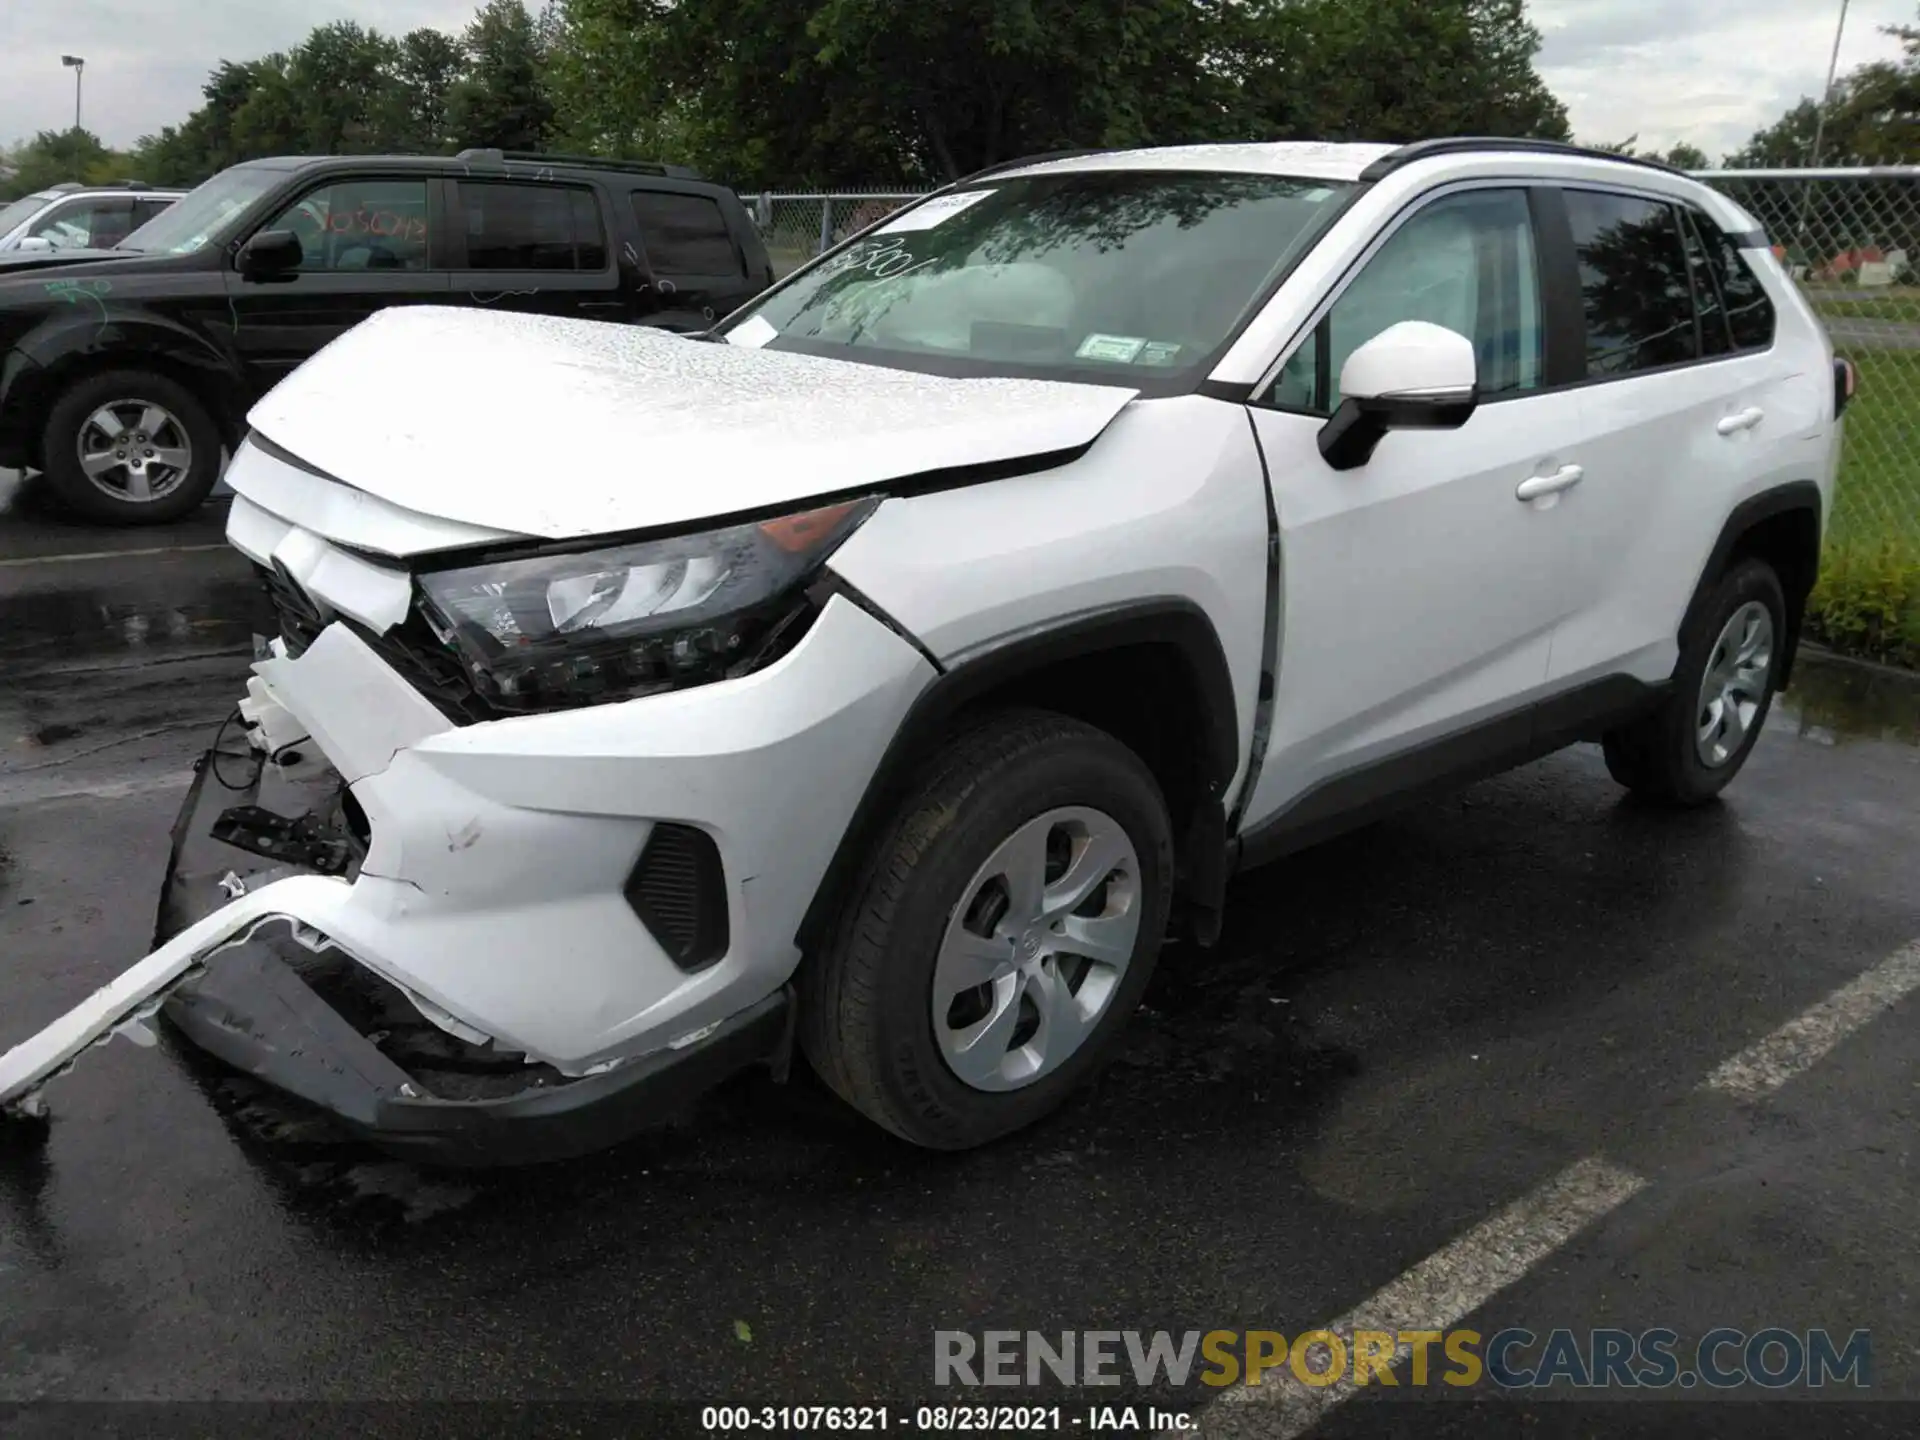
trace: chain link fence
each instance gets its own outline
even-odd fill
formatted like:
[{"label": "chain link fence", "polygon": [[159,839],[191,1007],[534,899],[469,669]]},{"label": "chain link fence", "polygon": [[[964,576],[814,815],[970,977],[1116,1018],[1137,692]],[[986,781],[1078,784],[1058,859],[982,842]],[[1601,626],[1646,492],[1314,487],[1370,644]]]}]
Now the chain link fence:
[{"label": "chain link fence", "polygon": [[[1699,177],[1730,195],[1760,220],[1780,256],[1833,336],[1836,348],[1859,366],[1862,390],[1849,412],[1843,466],[1833,526],[1835,540],[1875,543],[1884,538],[1920,555],[1920,166],[1895,168],[1701,172]],[[745,195],[780,276],[925,193],[908,185],[829,194],[772,192]]]},{"label": "chain link fence", "polygon": [[926,191],[907,187],[831,193],[760,193],[741,196],[757,224],[779,279],[850,235],[920,197]]},{"label": "chain link fence", "polygon": [[1892,542],[1910,556],[1920,557],[1920,166],[1895,168],[1703,172],[1700,177],[1737,201],[1760,221],[1778,254],[1830,332],[1837,352],[1854,361],[1860,372],[1860,392],[1848,412],[1843,462],[1832,528],[1834,541],[1846,544]]}]

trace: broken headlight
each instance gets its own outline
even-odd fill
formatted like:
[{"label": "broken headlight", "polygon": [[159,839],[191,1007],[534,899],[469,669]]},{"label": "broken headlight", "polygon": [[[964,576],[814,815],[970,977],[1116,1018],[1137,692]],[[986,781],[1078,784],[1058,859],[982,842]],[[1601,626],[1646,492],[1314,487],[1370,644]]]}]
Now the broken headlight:
[{"label": "broken headlight", "polygon": [[442,643],[456,651],[479,693],[502,710],[543,710],[623,699],[742,673],[769,659],[803,622],[808,603],[794,591],[866,517],[878,501],[867,499],[682,537],[615,546],[583,553],[522,558],[425,573],[419,577],[427,621]]}]

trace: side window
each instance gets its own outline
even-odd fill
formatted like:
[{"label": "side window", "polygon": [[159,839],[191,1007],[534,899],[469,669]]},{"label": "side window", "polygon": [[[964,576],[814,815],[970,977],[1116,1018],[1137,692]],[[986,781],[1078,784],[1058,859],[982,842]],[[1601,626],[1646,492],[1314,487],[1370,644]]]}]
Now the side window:
[{"label": "side window", "polygon": [[665,276],[744,276],[745,269],[718,203],[705,197],[664,191],[634,190],[629,199],[653,271]]},{"label": "side window", "polygon": [[46,239],[57,249],[86,248],[109,248],[127,237],[132,228],[132,201],[125,197],[102,197],[61,206],[33,226],[30,235]]},{"label": "side window", "polygon": [[1700,351],[1687,259],[1675,210],[1665,203],[1597,191],[1567,190],[1565,197],[1578,259],[1586,325],[1587,377],[1615,377],[1698,359]]},{"label": "side window", "polygon": [[1700,322],[1700,337],[1703,354],[1711,359],[1730,353],[1734,346],[1719,288],[1704,240],[1701,217],[1683,210],[1681,219],[1695,306]]},{"label": "side window", "polygon": [[1341,368],[1356,349],[1396,323],[1413,319],[1438,324],[1469,338],[1476,347],[1481,395],[1511,394],[1537,389],[1542,385],[1543,343],[1538,271],[1529,205],[1522,190],[1483,190],[1453,195],[1426,206],[1400,227],[1370,259],[1283,368],[1265,402],[1283,408],[1328,415],[1338,406]]},{"label": "side window", "polygon": [[310,273],[371,270],[425,270],[428,265],[427,185],[423,180],[345,179],[324,184],[300,197],[262,228],[291,231],[301,240],[303,255],[300,271]]},{"label": "side window", "polygon": [[134,212],[133,224],[136,229],[170,208],[174,201],[167,199],[142,199],[134,202]]},{"label": "side window", "polygon": [[519,271],[596,271],[606,268],[607,252],[597,204],[590,190],[546,183],[463,182],[459,184],[460,206],[464,213],[468,268],[476,270]]},{"label": "side window", "polygon": [[1708,262],[1723,298],[1735,348],[1743,351],[1769,348],[1773,343],[1776,319],[1774,306],[1764,287],[1734,243],[1710,221],[1701,218],[1699,225]]}]

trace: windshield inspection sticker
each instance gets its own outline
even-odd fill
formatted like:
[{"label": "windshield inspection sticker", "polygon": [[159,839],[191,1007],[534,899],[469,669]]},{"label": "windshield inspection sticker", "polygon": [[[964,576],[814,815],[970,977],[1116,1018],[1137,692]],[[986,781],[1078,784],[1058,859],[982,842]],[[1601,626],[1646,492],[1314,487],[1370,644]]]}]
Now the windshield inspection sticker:
[{"label": "windshield inspection sticker", "polygon": [[1147,366],[1164,367],[1176,364],[1178,356],[1183,347],[1177,343],[1154,341],[1149,341],[1144,346],[1138,358],[1139,363]]},{"label": "windshield inspection sticker", "polygon": [[940,196],[929,200],[880,227],[874,234],[886,234],[925,230],[933,228],[961,213],[997,192],[991,189]]},{"label": "windshield inspection sticker", "polygon": [[1131,363],[1149,343],[1143,338],[1107,335],[1096,333],[1086,336],[1076,352],[1077,358],[1122,363]]}]

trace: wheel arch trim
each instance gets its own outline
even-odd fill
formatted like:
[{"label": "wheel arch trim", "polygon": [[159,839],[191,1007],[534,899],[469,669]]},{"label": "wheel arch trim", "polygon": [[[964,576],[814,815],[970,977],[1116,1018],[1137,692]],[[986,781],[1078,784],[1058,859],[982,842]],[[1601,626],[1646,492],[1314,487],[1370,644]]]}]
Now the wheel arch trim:
[{"label": "wheel arch trim", "polygon": [[880,759],[801,922],[795,942],[807,954],[822,940],[866,853],[882,832],[912,773],[956,714],[998,690],[1060,662],[1145,646],[1168,647],[1180,657],[1195,688],[1201,712],[1201,764],[1207,792],[1194,816],[1173,816],[1177,849],[1186,853],[1182,889],[1202,907],[1217,912],[1227,873],[1225,798],[1239,763],[1240,733],[1230,669],[1219,635],[1203,610],[1189,599],[1167,596],[1102,607],[975,647],[946,662],[915,700]]},{"label": "wheel arch trim", "polygon": [[[1813,480],[1797,480],[1768,489],[1739,502],[1728,515],[1703,567],[1676,634],[1680,646],[1702,620],[1712,594],[1742,539],[1759,524],[1782,515],[1800,512],[1811,514],[1814,530],[1813,573],[1816,577],[1824,535],[1822,491]],[[1787,593],[1788,613],[1782,647],[1779,687],[1784,689],[1789,681],[1801,634],[1805,596]]]}]

